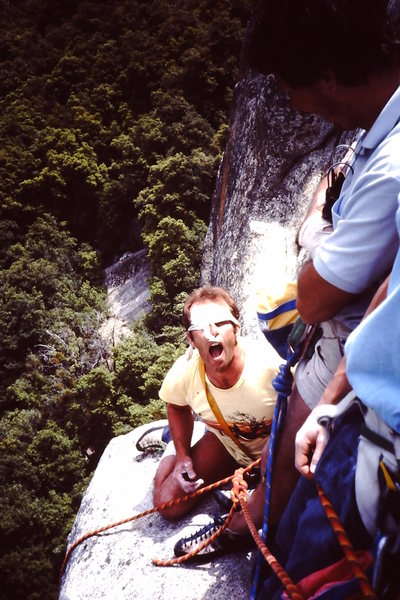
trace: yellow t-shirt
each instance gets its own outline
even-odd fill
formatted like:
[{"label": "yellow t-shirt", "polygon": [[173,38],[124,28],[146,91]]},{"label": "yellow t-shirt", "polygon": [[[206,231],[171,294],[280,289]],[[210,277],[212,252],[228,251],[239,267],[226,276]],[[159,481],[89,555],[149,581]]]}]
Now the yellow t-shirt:
[{"label": "yellow t-shirt", "polygon": [[239,380],[231,389],[221,389],[216,387],[206,378],[207,385],[232,432],[246,448],[252,458],[247,457],[228,436],[224,434],[209,405],[199,374],[199,354],[196,349],[190,359],[185,354],[177,360],[168,372],[160,389],[159,396],[165,402],[182,406],[189,405],[197,416],[205,423],[207,429],[213,432],[239,464],[246,466],[260,457],[262,449],[270,432],[273,413],[276,401],[276,393],[272,385],[272,380],[276,375],[282,360],[272,347],[263,340],[255,341],[250,339],[240,338],[240,343],[245,353],[245,364],[243,372]]}]

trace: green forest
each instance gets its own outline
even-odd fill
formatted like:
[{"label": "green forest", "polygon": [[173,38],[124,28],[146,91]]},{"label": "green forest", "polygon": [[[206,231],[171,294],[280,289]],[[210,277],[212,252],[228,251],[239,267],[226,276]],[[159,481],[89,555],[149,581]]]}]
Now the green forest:
[{"label": "green forest", "polygon": [[[226,141],[228,118],[234,83],[238,80],[241,48],[251,0],[0,0],[0,275],[1,279],[0,322],[0,596],[1,600],[45,600],[57,597],[58,574],[65,552],[66,539],[96,463],[110,439],[148,421],[166,416],[157,391],[168,368],[185,347],[179,318],[186,294],[198,285],[202,251],[216,175]],[[98,333],[107,316],[104,269],[124,253],[146,248],[151,265],[150,298],[152,310],[139,322],[132,325],[133,334],[114,347]],[[85,454],[87,447],[96,451],[90,461]]]}]

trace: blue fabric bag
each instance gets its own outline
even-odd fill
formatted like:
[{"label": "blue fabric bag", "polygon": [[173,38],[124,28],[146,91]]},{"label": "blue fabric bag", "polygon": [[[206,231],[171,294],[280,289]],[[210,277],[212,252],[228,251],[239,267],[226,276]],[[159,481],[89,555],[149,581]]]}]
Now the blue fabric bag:
[{"label": "blue fabric bag", "polygon": [[288,339],[294,324],[298,317],[298,312],[296,308],[297,283],[293,281],[287,283],[285,282],[278,285],[269,285],[268,289],[264,288],[259,289],[256,296],[257,312],[258,322],[261,330],[268,341],[276,350],[282,358],[286,359],[288,354]]}]

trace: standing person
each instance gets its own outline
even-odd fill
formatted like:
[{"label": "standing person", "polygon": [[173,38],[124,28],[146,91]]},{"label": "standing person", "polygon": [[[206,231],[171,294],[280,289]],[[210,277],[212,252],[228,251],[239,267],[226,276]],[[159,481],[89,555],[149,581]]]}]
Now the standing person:
[{"label": "standing person", "polygon": [[[383,0],[261,0],[258,4],[257,14],[250,42],[250,59],[252,67],[264,74],[274,74],[278,84],[288,95],[294,109],[315,113],[333,122],[340,131],[362,128],[338,199],[332,208],[333,231],[315,251],[314,258],[303,266],[299,274],[297,308],[305,324],[320,324],[322,335],[311,358],[300,362],[297,368],[295,385],[289,400],[286,418],[280,433],[273,469],[270,517],[272,527],[278,523],[298,479],[294,463],[296,433],[319,400],[342,358],[345,339],[360,321],[376,290],[390,271],[398,246],[395,216],[400,185],[400,88],[399,44],[394,30],[387,16],[387,2]],[[256,493],[250,500],[250,509],[257,526],[261,525],[263,510],[262,493]],[[240,514],[231,523],[230,530],[244,534],[247,529]],[[262,454],[265,463],[268,448]]]},{"label": "standing person", "polygon": [[[303,266],[299,274],[297,308],[305,324],[319,324],[322,334],[311,359],[300,361],[296,371],[295,386],[288,404],[288,412],[276,458],[271,510],[278,518],[290,495],[297,477],[293,464],[295,433],[318,402],[336,370],[343,355],[345,342],[349,334],[360,322],[376,290],[390,271],[398,246],[395,215],[400,184],[400,89],[399,45],[387,16],[386,0],[307,0],[300,2],[289,0],[264,0],[263,11],[254,34],[252,55],[256,66],[264,73],[273,72],[279,84],[288,94],[293,107],[302,111],[316,113],[333,122],[340,131],[362,128],[363,132],[349,162],[349,168],[338,199],[332,208],[333,231],[316,250],[314,258]],[[290,473],[285,467],[290,461],[292,465]],[[288,490],[284,498],[283,485]]]},{"label": "standing person", "polygon": [[[305,323],[319,323],[334,319],[350,325],[349,332],[357,325],[355,306],[360,309],[358,322],[372,295],[365,291],[374,292],[391,269],[398,249],[398,235],[395,218],[400,190],[400,91],[399,40],[387,12],[388,2],[383,0],[264,0],[254,36],[253,54],[260,70],[274,73],[280,85],[288,93],[294,107],[320,114],[344,129],[363,128],[339,197],[332,209],[334,231],[319,247],[312,262],[306,263],[299,275],[298,309]],[[376,514],[377,496],[371,491],[378,474],[373,473],[362,496],[367,508],[359,513],[354,501],[361,498],[354,475],[358,443],[363,417],[354,407],[335,427],[331,439],[315,471],[316,458],[310,466],[313,442],[309,424],[322,414],[319,408],[296,436],[300,448],[295,460],[311,480],[302,479],[297,486],[278,528],[274,550],[276,555],[296,582],[342,559],[343,553],[333,533],[324,529],[325,519],[312,477],[325,489],[356,549],[370,548],[374,532],[368,512]],[[396,275],[386,301],[355,330],[346,346],[348,377],[362,401],[377,412],[368,410],[366,421],[370,429],[377,413],[382,417],[377,433],[389,437],[388,430],[399,425],[399,364],[394,355],[396,323],[397,279]],[[311,363],[300,364],[296,374],[296,387],[289,399],[288,412],[277,452],[272,488],[279,496],[279,474],[291,439],[290,453],[293,457],[293,435],[309,411],[319,403],[322,393],[312,394],[313,382],[318,379],[323,391],[327,384],[318,365],[326,369],[328,356],[324,351],[324,334]],[[280,598],[279,584],[272,575],[265,583],[258,598]],[[333,398],[343,374],[343,367],[324,393],[324,402]],[[376,344],[376,338],[368,337],[371,333],[388,337]],[[387,460],[387,465],[395,465],[394,454]],[[360,300],[364,303],[361,308],[354,305]]]},{"label": "standing person", "polygon": [[[208,484],[230,475],[240,466],[246,466],[260,457],[261,451],[269,434],[276,396],[272,383],[280,363],[280,358],[273,348],[263,341],[257,342],[240,336],[239,311],[235,302],[227,291],[218,287],[203,287],[194,291],[187,299],[183,311],[183,322],[191,350],[176,361],[166,376],[160,390],[160,396],[167,404],[167,412],[170,432],[174,445],[174,454],[168,454],[161,459],[154,481],[154,504],[159,505],[196,490],[203,483]],[[194,504],[195,500],[174,506],[163,513],[167,518],[178,518]],[[205,424],[206,432],[191,448],[194,414]],[[216,417],[211,406],[215,402],[223,416],[222,420]]]}]

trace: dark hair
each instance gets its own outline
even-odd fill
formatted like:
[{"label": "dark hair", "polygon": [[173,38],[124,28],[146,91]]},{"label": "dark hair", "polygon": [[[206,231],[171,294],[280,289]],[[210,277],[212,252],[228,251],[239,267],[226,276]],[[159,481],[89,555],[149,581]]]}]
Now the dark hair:
[{"label": "dark hair", "polygon": [[222,300],[224,302],[228,305],[233,316],[237,319],[239,319],[239,310],[232,296],[223,288],[215,286],[204,286],[193,291],[188,297],[184,305],[183,310],[182,323],[186,330],[191,325],[190,314],[192,305],[197,302],[212,301],[217,302]]},{"label": "dark hair", "polygon": [[387,14],[387,0],[258,0],[249,41],[248,55],[250,66],[264,74],[274,73],[282,78],[284,82],[294,87],[309,85],[316,81],[328,68],[333,70],[339,83],[349,87],[366,83],[370,75],[381,71],[398,63],[399,43],[396,33],[396,28],[389,20]]}]

